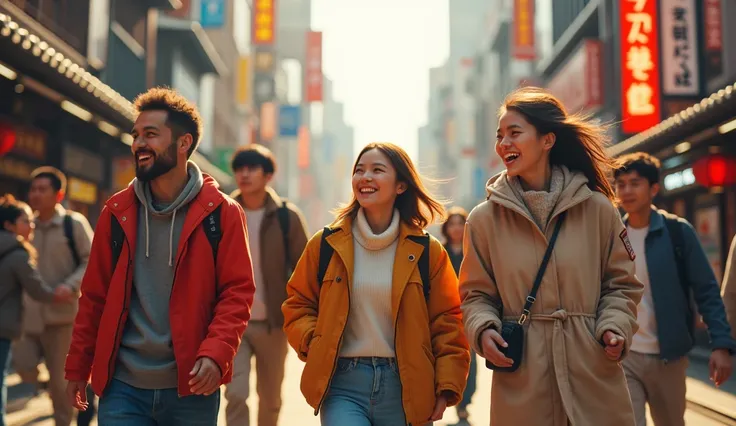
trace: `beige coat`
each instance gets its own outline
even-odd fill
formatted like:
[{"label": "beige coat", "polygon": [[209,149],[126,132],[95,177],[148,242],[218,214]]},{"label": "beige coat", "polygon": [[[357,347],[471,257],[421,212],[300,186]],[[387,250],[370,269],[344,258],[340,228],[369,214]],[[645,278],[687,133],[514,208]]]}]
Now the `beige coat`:
[{"label": "beige coat", "polygon": [[635,311],[644,287],[634,276],[633,256],[619,213],[606,197],[589,189],[584,175],[565,171],[564,187],[543,234],[533,221],[524,204],[514,193],[504,173],[490,180],[487,189],[491,198],[471,211],[465,233],[465,258],[460,271],[460,287],[465,326],[468,338],[475,351],[483,353],[479,343],[480,334],[489,327],[499,328],[502,320],[517,320],[533,282],[558,216],[563,210],[568,212],[526,327],[526,338],[522,364],[515,373],[494,373],[491,403],[491,425],[496,426],[514,425],[555,426],[618,426],[635,425],[624,373],[620,364],[607,358],[601,342],[603,333],[608,329],[624,337],[627,349],[637,328]]}]

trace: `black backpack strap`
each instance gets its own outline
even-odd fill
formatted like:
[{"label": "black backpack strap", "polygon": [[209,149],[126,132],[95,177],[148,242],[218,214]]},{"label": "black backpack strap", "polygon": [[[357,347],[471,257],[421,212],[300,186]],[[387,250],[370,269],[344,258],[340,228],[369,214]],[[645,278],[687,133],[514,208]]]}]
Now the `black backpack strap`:
[{"label": "black backpack strap", "polygon": [[290,213],[287,204],[287,202],[284,198],[282,201],[282,205],[278,208],[277,213],[278,219],[282,233],[283,243],[284,248],[285,252],[285,265],[287,266],[287,270],[291,269],[292,266],[289,249],[289,240],[290,224],[289,215]]},{"label": "black backpack strap", "polygon": [[526,300],[523,310],[523,312],[518,321],[519,324],[523,325],[529,317],[531,308],[536,299],[536,295],[540,286],[553,251],[558,235],[566,217],[566,211],[563,211],[559,216],[552,235],[539,268],[532,288]]},{"label": "black backpack strap", "polygon": [[81,263],[81,259],[77,250],[76,246],[76,242],[74,238],[73,224],[73,220],[72,215],[66,214],[63,219],[63,230],[69,249],[71,253],[76,266],[79,266]]},{"label": "black backpack strap", "polygon": [[219,245],[222,236],[221,223],[221,203],[208,215],[202,223],[204,230],[212,249],[213,254],[213,258],[216,264]]},{"label": "black backpack strap", "polygon": [[334,253],[334,249],[326,240],[327,237],[336,231],[336,229],[332,229],[328,227],[325,227],[322,234],[320,244],[319,261],[318,272],[317,276],[318,284],[321,287],[325,275],[333,254]]},{"label": "black backpack strap", "polygon": [[425,301],[429,301],[430,292],[431,288],[430,273],[430,236],[427,234],[420,236],[410,236],[409,238],[413,241],[422,245],[423,246],[423,250],[418,261],[418,266],[422,282]]},{"label": "black backpack strap", "polygon": [[125,239],[124,233],[120,223],[115,216],[111,214],[111,226],[110,230],[111,234],[112,262],[112,270],[114,270],[117,264],[122,251],[122,247]]}]

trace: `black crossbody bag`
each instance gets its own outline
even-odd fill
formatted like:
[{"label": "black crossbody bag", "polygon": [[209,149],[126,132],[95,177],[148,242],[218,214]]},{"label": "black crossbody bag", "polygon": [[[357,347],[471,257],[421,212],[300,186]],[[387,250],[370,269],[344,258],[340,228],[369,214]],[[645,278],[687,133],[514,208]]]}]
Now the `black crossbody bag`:
[{"label": "black crossbody bag", "polygon": [[561,213],[557,222],[535,279],[534,284],[527,298],[521,315],[518,321],[503,321],[500,333],[502,337],[508,345],[505,349],[499,345],[498,349],[508,358],[513,359],[513,364],[509,367],[499,367],[486,360],[486,367],[497,372],[514,372],[520,367],[523,355],[525,336],[523,325],[530,316],[530,310],[533,304],[536,300],[536,295],[540,286],[561,228],[566,216],[566,212]]}]

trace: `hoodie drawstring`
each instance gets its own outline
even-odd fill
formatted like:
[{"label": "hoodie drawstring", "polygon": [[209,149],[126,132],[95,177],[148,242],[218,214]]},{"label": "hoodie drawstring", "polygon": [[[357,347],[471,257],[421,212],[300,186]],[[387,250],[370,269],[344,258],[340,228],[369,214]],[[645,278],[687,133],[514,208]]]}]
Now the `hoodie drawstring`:
[{"label": "hoodie drawstring", "polygon": [[173,211],[170,229],[170,233],[169,244],[170,248],[169,259],[169,266],[173,266],[173,242],[174,228],[177,209],[174,209]]},{"label": "hoodie drawstring", "polygon": [[149,258],[149,233],[150,235],[149,228],[149,216],[147,203],[144,204],[145,208],[145,216],[146,222],[145,220],[146,232],[146,258]]}]

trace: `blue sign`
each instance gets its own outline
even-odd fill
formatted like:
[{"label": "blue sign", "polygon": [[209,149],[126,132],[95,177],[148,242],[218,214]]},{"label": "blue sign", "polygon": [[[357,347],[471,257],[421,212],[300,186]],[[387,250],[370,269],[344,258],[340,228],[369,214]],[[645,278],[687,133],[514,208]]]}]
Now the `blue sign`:
[{"label": "blue sign", "polygon": [[297,105],[281,105],[279,113],[279,134],[283,137],[297,137],[300,124],[301,124],[301,106]]},{"label": "blue sign", "polygon": [[203,28],[219,28],[225,25],[225,0],[201,0],[201,8],[200,23]]},{"label": "blue sign", "polygon": [[474,197],[478,200],[485,198],[486,192],[486,186],[487,180],[485,176],[485,172],[483,168],[476,166],[474,173],[474,181],[473,185],[475,190],[474,193]]}]

